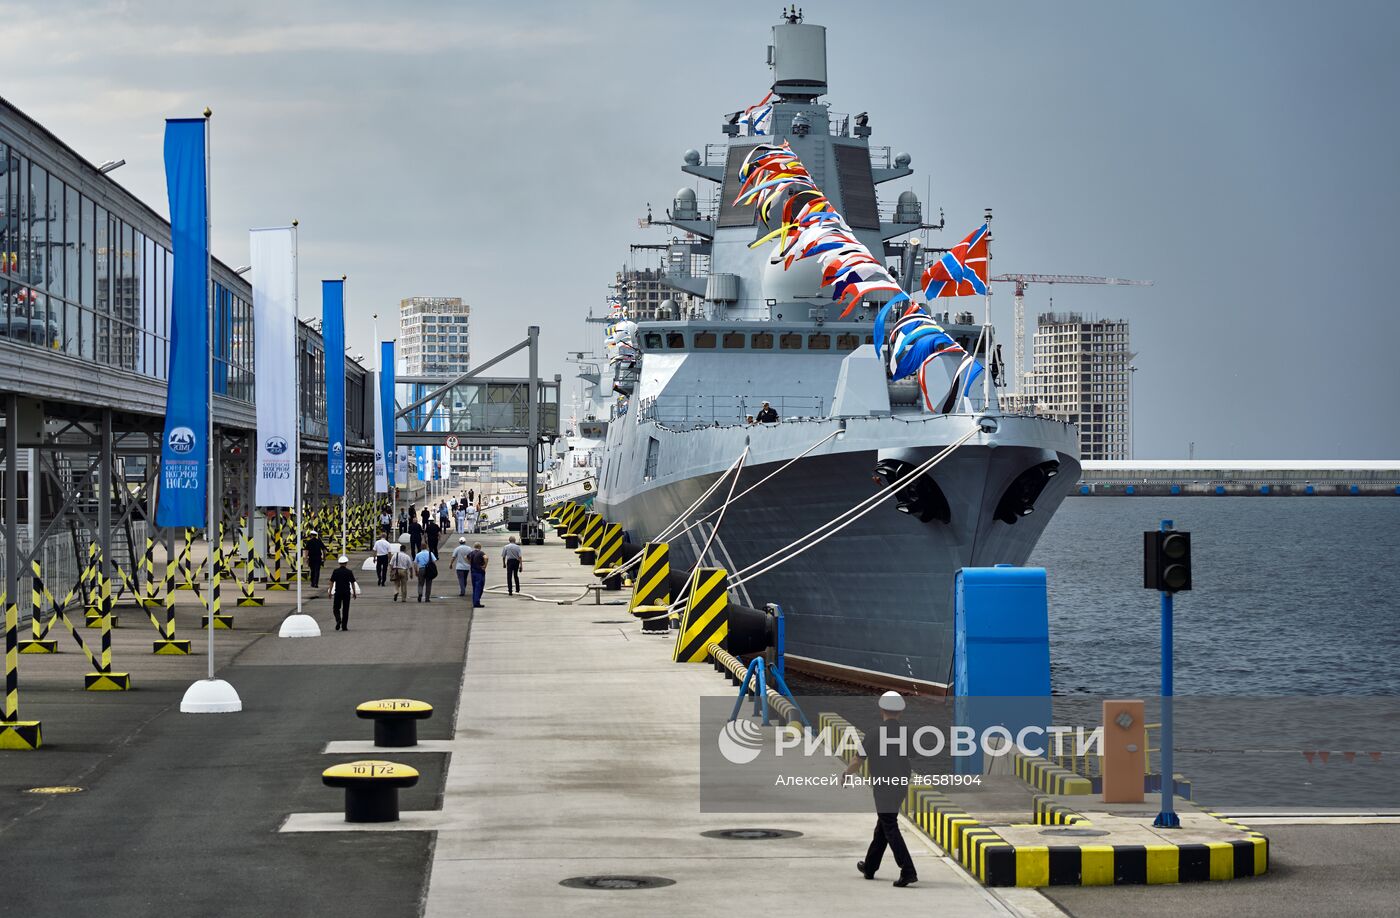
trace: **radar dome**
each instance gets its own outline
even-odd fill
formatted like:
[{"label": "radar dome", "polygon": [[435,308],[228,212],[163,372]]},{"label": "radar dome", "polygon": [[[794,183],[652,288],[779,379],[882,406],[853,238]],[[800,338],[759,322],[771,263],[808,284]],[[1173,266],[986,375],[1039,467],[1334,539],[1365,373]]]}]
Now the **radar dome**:
[{"label": "radar dome", "polygon": [[912,204],[917,205],[919,202],[915,193],[910,190],[905,190],[898,195],[898,204]]},{"label": "radar dome", "polygon": [[[773,263],[770,258],[765,260],[762,277],[763,298],[781,303],[790,302],[816,297],[828,298],[830,294],[823,294],[821,290],[821,267],[818,259],[814,257],[794,261],[789,269],[784,269],[784,260]],[[777,246],[771,245],[770,254],[776,252]]]},{"label": "radar dome", "polygon": [[683,155],[683,160],[686,165],[697,166],[701,163],[700,153],[694,149],[687,149]]},{"label": "radar dome", "polygon": [[908,168],[912,161],[911,155],[906,152],[899,152],[894,159],[894,164],[896,168]]},{"label": "radar dome", "polygon": [[699,216],[695,190],[684,187],[676,192],[673,199],[672,212],[672,218],[678,220],[697,220]]}]

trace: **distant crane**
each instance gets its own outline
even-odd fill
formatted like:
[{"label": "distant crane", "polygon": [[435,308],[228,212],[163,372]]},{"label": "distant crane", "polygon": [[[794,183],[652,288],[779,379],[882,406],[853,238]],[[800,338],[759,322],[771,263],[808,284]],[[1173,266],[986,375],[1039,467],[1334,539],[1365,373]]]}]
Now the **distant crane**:
[{"label": "distant crane", "polygon": [[1078,275],[1028,274],[1003,274],[989,278],[994,282],[1014,283],[1014,333],[1015,341],[1012,377],[1016,383],[1018,393],[1025,393],[1025,357],[1024,353],[1025,323],[1023,298],[1027,284],[1121,285],[1152,286],[1153,281]]}]

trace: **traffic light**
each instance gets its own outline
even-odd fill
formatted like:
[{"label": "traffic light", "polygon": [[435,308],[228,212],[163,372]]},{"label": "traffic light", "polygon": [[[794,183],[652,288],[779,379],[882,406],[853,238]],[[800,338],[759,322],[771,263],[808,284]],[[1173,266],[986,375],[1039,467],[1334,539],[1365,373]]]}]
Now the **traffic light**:
[{"label": "traffic light", "polygon": [[1190,589],[1192,583],[1191,566],[1190,532],[1169,530],[1144,531],[1144,588],[1173,593]]}]

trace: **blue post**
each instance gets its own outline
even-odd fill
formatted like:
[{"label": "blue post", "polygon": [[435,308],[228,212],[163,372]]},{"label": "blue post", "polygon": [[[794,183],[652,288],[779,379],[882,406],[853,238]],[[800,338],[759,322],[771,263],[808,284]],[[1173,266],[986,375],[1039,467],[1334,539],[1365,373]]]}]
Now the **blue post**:
[{"label": "blue post", "polygon": [[[1174,809],[1173,722],[1173,597],[1170,592],[1161,591],[1161,617],[1162,653],[1161,676],[1162,683],[1161,700],[1161,809],[1153,825],[1159,828],[1180,828],[1180,820]],[[1173,520],[1162,520],[1160,526],[1162,532],[1173,528]]]}]

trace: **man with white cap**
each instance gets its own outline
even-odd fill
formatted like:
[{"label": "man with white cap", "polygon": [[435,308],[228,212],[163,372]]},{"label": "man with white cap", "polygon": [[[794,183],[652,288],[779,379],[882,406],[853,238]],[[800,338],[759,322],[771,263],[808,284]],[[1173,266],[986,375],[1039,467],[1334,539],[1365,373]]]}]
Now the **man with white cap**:
[{"label": "man with white cap", "polygon": [[459,597],[465,597],[471,566],[469,557],[473,549],[468,547],[465,536],[461,536],[458,544],[450,557],[459,586]]},{"label": "man with white cap", "polygon": [[904,698],[898,692],[886,691],[878,701],[882,721],[877,729],[867,732],[863,739],[864,755],[854,757],[844,774],[848,776],[858,773],[863,762],[869,762],[868,775],[872,782],[877,821],[872,840],[864,860],[858,862],[857,867],[866,879],[874,879],[887,846],[900,869],[900,876],[892,884],[897,887],[905,887],[917,881],[917,875],[912,859],[899,829],[898,816],[900,806],[907,795],[910,764],[907,753],[905,729],[899,721],[899,715],[906,707]]},{"label": "man with white cap", "polygon": [[329,590],[333,601],[333,613],[337,631],[348,631],[348,622],[351,599],[359,590],[353,571],[348,567],[349,557],[342,555],[337,558],[338,567],[331,573]]}]

